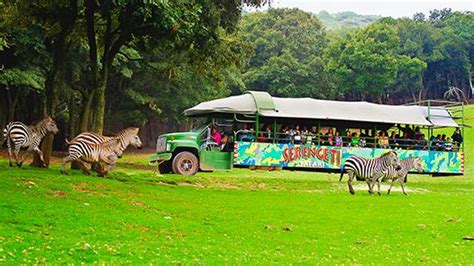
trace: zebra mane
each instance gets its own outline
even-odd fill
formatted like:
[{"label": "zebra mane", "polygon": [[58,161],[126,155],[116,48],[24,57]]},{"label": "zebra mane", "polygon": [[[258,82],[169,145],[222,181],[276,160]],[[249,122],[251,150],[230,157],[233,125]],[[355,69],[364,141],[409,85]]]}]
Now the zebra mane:
[{"label": "zebra mane", "polygon": [[32,131],[36,132],[43,131],[41,130],[45,127],[46,123],[53,121],[53,119],[49,116],[48,116],[30,126],[28,126]]},{"label": "zebra mane", "polygon": [[126,128],[118,132],[113,136],[118,137],[125,134],[130,133],[128,132],[138,134],[139,128],[135,127],[128,127],[130,128]]},{"label": "zebra mane", "polygon": [[389,151],[380,156],[380,158],[384,158],[390,155],[391,154],[393,154],[398,155],[396,153],[392,151]]}]

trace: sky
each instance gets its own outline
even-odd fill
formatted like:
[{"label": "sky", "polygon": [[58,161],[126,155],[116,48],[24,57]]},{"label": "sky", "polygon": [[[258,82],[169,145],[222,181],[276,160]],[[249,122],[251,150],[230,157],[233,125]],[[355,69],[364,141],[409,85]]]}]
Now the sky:
[{"label": "sky", "polygon": [[[271,6],[275,8],[280,7],[296,7],[305,11],[316,13],[325,10],[331,13],[336,13],[344,11],[352,11],[359,14],[366,15],[373,15],[390,16],[395,18],[404,17],[412,17],[414,13],[421,12],[425,13],[425,15],[429,15],[429,10],[436,9],[450,8],[454,11],[473,11],[474,7],[474,0],[416,0],[412,1],[408,0],[401,0],[397,1],[389,0],[331,0],[271,0]],[[267,6],[262,9],[269,8]]]}]

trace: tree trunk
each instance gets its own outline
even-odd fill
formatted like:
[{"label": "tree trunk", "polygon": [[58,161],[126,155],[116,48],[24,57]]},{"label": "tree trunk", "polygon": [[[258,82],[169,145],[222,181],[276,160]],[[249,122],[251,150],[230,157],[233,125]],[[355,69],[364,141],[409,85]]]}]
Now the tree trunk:
[{"label": "tree trunk", "polygon": [[[66,41],[74,26],[78,11],[77,8],[77,0],[70,0],[71,14],[64,19],[61,24],[62,28],[58,35],[55,39],[53,44],[54,50],[53,62],[52,67],[48,74],[46,82],[46,115],[54,116],[59,100],[58,89],[58,80],[61,72],[64,68],[66,60],[67,50],[68,45]],[[52,153],[53,147],[54,135],[49,134],[42,140],[41,149],[43,153],[44,160],[44,164],[36,153],[35,153],[33,161],[31,165],[37,167],[49,167],[50,159]]]},{"label": "tree trunk", "polygon": [[104,73],[102,78],[103,82],[101,82],[96,91],[96,103],[94,112],[96,120],[94,124],[93,131],[102,135],[104,127],[105,105],[105,93],[107,82],[106,82],[108,75],[108,71],[104,69],[103,73]]},{"label": "tree trunk", "polygon": [[82,110],[81,115],[79,129],[80,132],[84,132],[89,130],[89,121],[91,117],[92,106],[94,97],[94,92],[92,91],[87,94],[82,106]]}]

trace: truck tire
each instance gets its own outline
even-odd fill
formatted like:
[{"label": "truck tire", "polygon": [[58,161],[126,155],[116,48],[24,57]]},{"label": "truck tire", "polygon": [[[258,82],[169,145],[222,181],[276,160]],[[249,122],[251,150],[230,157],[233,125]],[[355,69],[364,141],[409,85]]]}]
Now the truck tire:
[{"label": "truck tire", "polygon": [[185,151],[183,151],[178,154],[174,157],[172,165],[172,169],[175,174],[190,175],[195,175],[199,168],[199,162],[197,158],[193,153]]},{"label": "truck tire", "polygon": [[158,169],[161,174],[167,174],[171,172],[172,171],[171,167],[171,163],[172,163],[170,159],[169,161],[161,162],[163,163],[159,164]]}]

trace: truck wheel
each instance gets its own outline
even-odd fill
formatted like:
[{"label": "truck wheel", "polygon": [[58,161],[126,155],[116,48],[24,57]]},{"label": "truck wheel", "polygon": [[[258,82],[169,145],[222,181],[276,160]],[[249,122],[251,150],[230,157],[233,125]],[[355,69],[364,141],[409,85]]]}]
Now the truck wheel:
[{"label": "truck wheel", "polygon": [[163,163],[159,164],[158,169],[161,174],[166,174],[170,173],[172,169],[171,168],[171,161],[169,160],[170,161],[161,162]]},{"label": "truck wheel", "polygon": [[190,152],[184,151],[185,152],[181,152],[177,155],[174,157],[172,165],[172,169],[175,174],[190,175],[195,175],[199,168],[199,163],[197,158],[194,154]]}]

